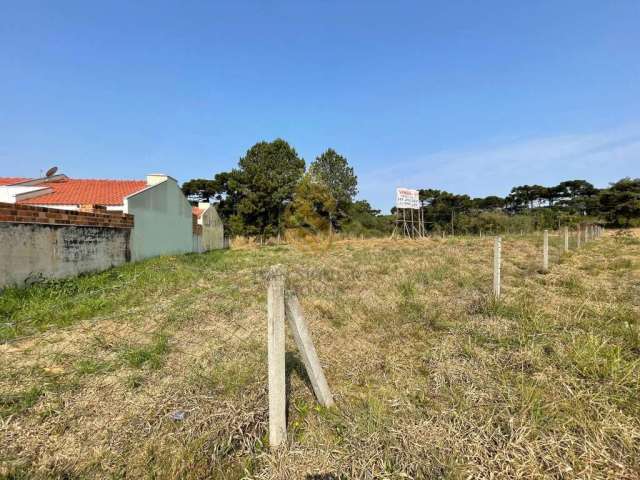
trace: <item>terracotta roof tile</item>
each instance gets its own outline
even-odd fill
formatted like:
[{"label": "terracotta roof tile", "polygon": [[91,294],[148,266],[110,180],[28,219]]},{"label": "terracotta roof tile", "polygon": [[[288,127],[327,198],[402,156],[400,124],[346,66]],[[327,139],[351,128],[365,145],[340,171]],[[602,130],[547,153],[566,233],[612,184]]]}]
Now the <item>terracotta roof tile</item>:
[{"label": "terracotta roof tile", "polygon": [[28,178],[16,177],[0,177],[0,185],[11,185],[15,183],[19,183],[20,182],[29,180]]},{"label": "terracotta roof tile", "polygon": [[198,207],[192,207],[192,214],[196,215],[196,217],[200,217],[204,211],[205,210]]},{"label": "terracotta roof tile", "polygon": [[78,205],[87,204],[110,205],[122,205],[124,197],[148,187],[146,181],[140,180],[108,180],[86,179],[67,179],[62,181],[48,182],[39,185],[53,188],[53,192],[48,194],[19,201],[21,204],[44,205]]}]

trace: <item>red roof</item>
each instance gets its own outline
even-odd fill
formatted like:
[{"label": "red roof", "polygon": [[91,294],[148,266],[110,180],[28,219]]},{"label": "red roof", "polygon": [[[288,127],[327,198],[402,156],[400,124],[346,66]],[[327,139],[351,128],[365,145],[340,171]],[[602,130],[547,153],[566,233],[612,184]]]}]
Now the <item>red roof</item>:
[{"label": "red roof", "polygon": [[21,182],[29,180],[28,178],[16,177],[0,177],[0,185],[12,185],[12,184]]},{"label": "red roof", "polygon": [[192,207],[192,214],[193,214],[198,218],[201,216],[204,211],[205,210],[198,207]]},{"label": "red roof", "polygon": [[47,182],[36,185],[53,189],[52,193],[18,201],[21,204],[44,205],[84,205],[88,204],[109,205],[120,205],[124,203],[123,198],[147,187],[146,181],[140,180],[107,180],[85,179],[66,179],[59,181]]}]

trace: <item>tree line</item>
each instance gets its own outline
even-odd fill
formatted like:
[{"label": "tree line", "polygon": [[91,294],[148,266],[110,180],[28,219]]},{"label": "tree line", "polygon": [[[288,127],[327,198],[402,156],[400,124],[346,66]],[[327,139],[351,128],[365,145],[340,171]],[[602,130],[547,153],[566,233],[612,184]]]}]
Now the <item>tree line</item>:
[{"label": "tree line", "polygon": [[425,219],[431,230],[448,230],[469,233],[477,233],[481,231],[530,230],[544,228],[554,228],[561,225],[574,225],[587,222],[599,222],[612,227],[631,227],[640,226],[640,179],[624,178],[603,189],[599,189],[585,180],[572,180],[564,181],[555,186],[527,185],[513,187],[506,197],[492,196],[473,198],[467,195],[460,195],[434,189],[420,189],[420,199]]},{"label": "tree line", "polygon": [[[192,202],[209,201],[215,203],[230,235],[275,236],[291,229],[302,232],[319,233],[333,230],[368,236],[387,234],[392,230],[395,210],[385,216],[364,200],[355,200],[358,190],[357,176],[345,157],[330,148],[318,155],[308,166],[292,146],[281,138],[270,142],[257,142],[239,159],[238,166],[230,171],[217,173],[212,179],[193,179],[183,183],[182,190]],[[493,196],[478,198],[430,188],[420,189],[420,202],[428,230],[468,233],[507,231],[523,231],[589,222],[599,222],[616,227],[640,227],[640,179],[624,178],[603,189],[598,189],[585,180],[568,180],[554,186],[526,185],[513,187],[507,197]]]},{"label": "tree line", "polygon": [[217,173],[213,179],[193,179],[183,184],[183,191],[191,201],[214,201],[230,235],[273,236],[283,233],[285,229],[314,233],[326,232],[332,229],[358,234],[371,234],[386,230],[387,218],[371,207],[367,201],[354,199],[358,192],[356,175],[346,158],[330,148],[316,157],[307,169],[304,159],[284,139],[277,139],[271,142],[260,142],[251,147],[239,161],[238,166],[230,171]]}]

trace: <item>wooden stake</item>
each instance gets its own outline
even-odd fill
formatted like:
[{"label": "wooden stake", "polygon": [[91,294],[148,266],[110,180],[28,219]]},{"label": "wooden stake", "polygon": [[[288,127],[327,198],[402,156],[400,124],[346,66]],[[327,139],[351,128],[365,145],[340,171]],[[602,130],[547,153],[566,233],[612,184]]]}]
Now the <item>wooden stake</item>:
[{"label": "wooden stake", "polygon": [[569,250],[569,230],[567,226],[565,226],[564,229],[564,250],[566,254]]}]

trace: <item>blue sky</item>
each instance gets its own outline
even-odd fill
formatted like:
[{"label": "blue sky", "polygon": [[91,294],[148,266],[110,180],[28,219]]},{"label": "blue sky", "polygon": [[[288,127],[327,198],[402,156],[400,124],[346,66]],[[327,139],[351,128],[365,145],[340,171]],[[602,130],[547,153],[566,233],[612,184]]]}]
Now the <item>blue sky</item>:
[{"label": "blue sky", "polygon": [[569,178],[584,178],[601,187],[624,176],[640,176],[640,1],[416,1],[168,2],[0,1],[0,176],[34,176],[54,164],[73,178],[142,178],[149,172],[167,172],[182,181],[230,169],[254,142],[283,137],[309,162],[329,146],[347,157],[359,175],[361,196],[385,211],[392,205],[395,186],[437,188],[474,195],[506,194],[513,185],[528,183],[553,184]]}]

